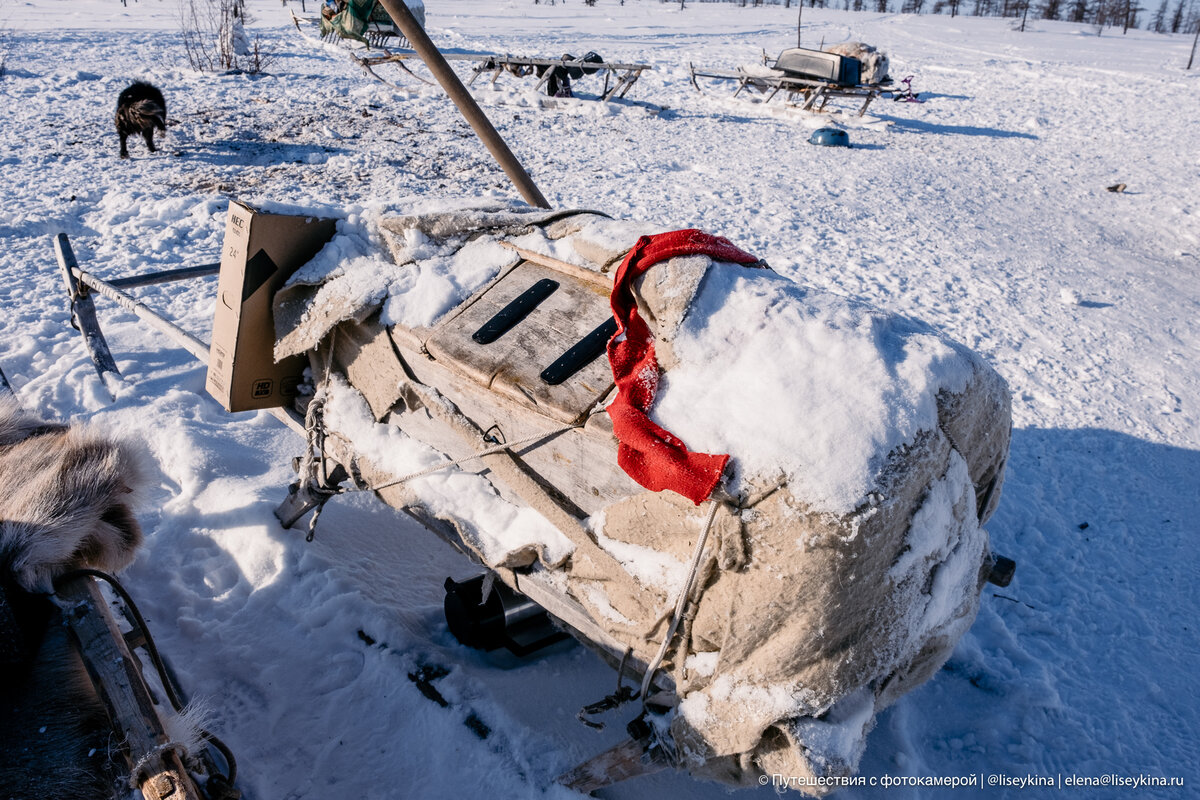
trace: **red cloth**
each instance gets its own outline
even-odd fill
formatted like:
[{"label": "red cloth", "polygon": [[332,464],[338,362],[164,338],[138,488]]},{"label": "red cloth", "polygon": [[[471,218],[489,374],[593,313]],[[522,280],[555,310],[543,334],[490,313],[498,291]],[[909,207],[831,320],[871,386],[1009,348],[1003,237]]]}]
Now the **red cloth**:
[{"label": "red cloth", "polygon": [[693,229],[641,237],[618,268],[611,296],[611,305],[618,329],[607,345],[607,353],[619,394],[607,408],[619,443],[618,464],[639,484],[653,491],[672,490],[698,504],[708,498],[720,479],[730,455],[691,452],[680,439],[651,421],[647,415],[657,392],[659,373],[650,328],[639,315],[632,290],[633,281],[656,263],[678,256],[706,255],[715,260],[747,264],[759,261],[727,240]]}]

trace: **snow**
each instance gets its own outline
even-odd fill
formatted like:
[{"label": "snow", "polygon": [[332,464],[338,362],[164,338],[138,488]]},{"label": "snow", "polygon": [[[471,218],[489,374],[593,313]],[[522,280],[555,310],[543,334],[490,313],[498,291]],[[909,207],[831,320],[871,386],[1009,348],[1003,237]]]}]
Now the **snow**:
[{"label": "snow", "polygon": [[[989,528],[993,549],[1019,561],[1013,585],[985,590],[980,615],[940,674],[878,717],[859,768],[861,775],[1160,776],[1185,778],[1188,789],[1153,789],[1147,797],[1184,797],[1196,780],[1197,583],[1195,502],[1200,493],[1200,334],[1200,70],[1184,71],[1192,38],[1037,21],[1021,34],[1007,20],[804,10],[804,44],[865,41],[888,52],[893,76],[912,75],[924,104],[876,102],[866,117],[800,115],[753,101],[697,94],[686,64],[728,69],[795,44],[795,9],[640,0],[556,3],[442,0],[427,7],[429,32],[442,48],[541,55],[595,50],[610,59],[654,64],[621,104],[567,103],[550,110],[512,77],[474,88],[490,117],[553,206],[594,208],[628,220],[722,234],[790,279],[924,321],[982,354],[1012,386],[1015,424],[1004,495]],[[311,544],[274,521],[300,442],[265,413],[226,414],[203,392],[204,368],[124,311],[98,299],[104,329],[124,377],[111,400],[70,325],[50,238],[66,231],[84,267],[107,277],[216,261],[229,198],[331,213],[352,226],[378,210],[516,197],[508,182],[438,90],[409,79],[397,90],[370,81],[348,60],[300,41],[279,2],[251,0],[248,30],[277,54],[266,75],[200,74],[189,69],[178,42],[173,1],[33,0],[0,8],[16,39],[0,89],[5,150],[0,157],[0,365],[27,407],[57,419],[88,419],[145,440],[159,467],[142,519],[149,542],[125,578],[190,695],[207,699],[215,728],[237,753],[245,797],[572,797],[553,776],[619,740],[625,716],[598,735],[574,721],[576,709],[613,691],[614,672],[581,647],[564,643],[524,661],[464,649],[449,636],[440,612],[443,578],[474,575],[475,567],[409,520],[362,494],[332,501]],[[130,161],[119,162],[111,116],[117,93],[135,78],[163,88],[172,125],[157,156],[132,141]],[[207,340],[216,290],[214,278],[137,290],[138,297]],[[725,788],[669,772],[604,790],[607,798],[727,797]],[[423,697],[406,675],[425,662],[450,667],[436,685],[451,704],[443,710]],[[848,128],[852,149],[809,147],[807,132],[828,123]],[[927,797],[928,789],[843,789],[839,798]],[[1060,797],[1056,789],[983,786],[983,797]],[[473,712],[493,733],[483,742],[463,724]],[[1129,788],[1087,789],[1086,797],[1126,797]],[[462,510],[483,514],[482,498],[470,494]],[[740,796],[774,796],[770,786]]]},{"label": "snow", "polygon": [[[424,505],[436,515],[457,520],[464,526],[468,539],[475,543],[487,564],[504,563],[506,555],[527,546],[537,547],[548,564],[561,564],[575,547],[558,529],[531,508],[517,506],[501,499],[491,484],[483,477],[458,470],[443,470],[405,481],[406,487],[418,492]],[[418,473],[446,461],[436,450],[407,435],[396,426],[375,422],[365,399],[335,375],[330,380],[331,385],[325,410],[325,421],[328,429],[355,443],[356,452],[377,468],[399,478]]]},{"label": "snow", "polygon": [[716,263],[709,270],[672,344],[678,363],[662,377],[652,418],[698,451],[737,453],[731,491],[742,492],[747,481],[759,487],[777,485],[780,477],[817,512],[849,514],[877,487],[877,475],[887,454],[937,426],[936,396],[940,390],[963,392],[972,366],[962,353],[932,331],[905,318],[892,318],[842,297],[811,293],[790,280],[763,270],[748,270],[736,264]]}]

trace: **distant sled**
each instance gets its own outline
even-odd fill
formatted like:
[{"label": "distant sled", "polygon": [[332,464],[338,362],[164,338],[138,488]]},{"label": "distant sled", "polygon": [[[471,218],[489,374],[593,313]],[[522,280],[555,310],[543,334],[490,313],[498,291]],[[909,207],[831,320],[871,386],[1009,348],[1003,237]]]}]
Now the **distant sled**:
[{"label": "distant sled", "polygon": [[[465,84],[472,87],[481,76],[488,76],[490,85],[495,87],[502,76],[536,79],[532,90],[546,99],[537,103],[540,107],[554,108],[563,100],[597,100],[603,103],[636,105],[653,113],[659,113],[663,107],[625,99],[644,71],[654,69],[650,64],[605,61],[598,53],[590,52],[578,58],[569,54],[558,57],[542,57],[505,54],[448,52],[441,53],[448,62],[466,62],[471,70]],[[303,18],[293,14],[293,23],[302,37],[347,54],[371,78],[395,89],[406,90],[405,82],[412,80],[428,85],[436,85],[435,81],[415,71],[412,66],[422,62],[398,30],[381,23],[349,28],[350,33],[341,32],[343,27],[323,18]],[[581,80],[595,75],[588,83],[603,82],[594,92],[579,92],[578,85]],[[349,8],[340,14],[351,14]]]},{"label": "distant sled", "polygon": [[804,111],[823,112],[830,101],[837,99],[862,100],[856,115],[862,117],[874,99],[894,92],[896,88],[886,74],[886,59],[882,59],[881,67],[864,69],[864,63],[858,58],[837,53],[790,47],[768,64],[764,53],[764,63],[760,65],[743,65],[732,70],[700,68],[689,62],[690,81],[699,92],[710,93],[719,85],[735,85],[732,97],[738,97],[747,91],[765,95],[761,102],[769,103],[778,96],[786,98],[787,102]]}]

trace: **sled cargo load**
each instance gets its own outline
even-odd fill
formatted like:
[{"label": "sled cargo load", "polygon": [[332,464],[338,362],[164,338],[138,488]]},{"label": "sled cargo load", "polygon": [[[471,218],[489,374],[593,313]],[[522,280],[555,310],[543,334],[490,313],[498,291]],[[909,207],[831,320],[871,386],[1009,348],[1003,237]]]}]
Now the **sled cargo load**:
[{"label": "sled cargo load", "polygon": [[379,218],[369,232],[349,224],[275,296],[276,358],[308,354],[316,387],[306,418],[311,442],[326,461],[306,473],[314,492],[334,461],[356,488],[368,488],[464,548],[513,588],[534,598],[581,641],[645,680],[645,751],[693,774],[737,785],[756,785],[762,775],[794,776],[800,782],[851,775],[877,712],[936,672],[975,617],[981,588],[995,564],[982,526],[998,503],[1011,427],[1007,385],[980,357],[923,324],[795,283],[726,240],[696,231],[669,231],[586,212],[492,206]]},{"label": "sled cargo load", "polygon": [[[376,47],[394,39],[400,43],[407,45],[407,41],[385,8],[376,0],[322,0],[319,28],[322,37],[334,36],[360,41]],[[425,26],[425,10],[423,0],[404,0],[404,4],[421,26]]]}]

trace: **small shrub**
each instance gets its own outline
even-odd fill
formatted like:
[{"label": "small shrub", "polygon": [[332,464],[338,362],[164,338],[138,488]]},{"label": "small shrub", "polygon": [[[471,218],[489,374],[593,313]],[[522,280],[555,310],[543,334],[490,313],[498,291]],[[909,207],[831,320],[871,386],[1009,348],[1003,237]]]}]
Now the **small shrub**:
[{"label": "small shrub", "polygon": [[253,74],[262,73],[274,58],[266,51],[260,34],[249,40],[244,25],[250,21],[246,13],[244,0],[180,0],[181,39],[190,66],[197,71],[224,71],[237,70]]}]

